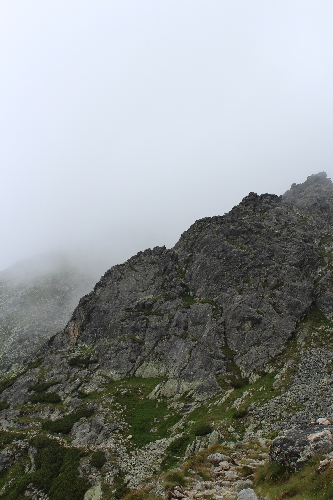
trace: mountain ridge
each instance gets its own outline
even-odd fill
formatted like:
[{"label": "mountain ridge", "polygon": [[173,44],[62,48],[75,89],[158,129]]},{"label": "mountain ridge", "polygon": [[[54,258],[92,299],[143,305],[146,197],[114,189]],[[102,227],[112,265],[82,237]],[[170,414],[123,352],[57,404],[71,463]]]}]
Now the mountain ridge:
[{"label": "mountain ridge", "polygon": [[[290,200],[299,189],[296,185],[282,197],[268,194],[258,195],[251,193],[226,215],[198,220],[184,233],[173,248],[157,247],[140,252],[126,262],[107,271],[91,293],[81,299],[63,333],[52,339],[51,343],[57,351],[82,344],[95,346],[100,366],[116,377],[135,375],[142,376],[167,376],[173,380],[168,382],[167,394],[181,385],[195,387],[218,389],[213,377],[227,371],[228,359],[223,350],[234,351],[234,360],[244,377],[262,369],[270,358],[281,353],[297,324],[315,302],[328,315],[332,314],[331,295],[326,289],[320,293],[315,288],[314,283],[317,278],[319,245],[317,240],[326,235],[332,215],[332,208],[326,201],[320,205],[309,197],[308,190],[314,186],[317,195],[332,200],[332,183],[321,173],[307,179],[302,202],[298,193],[298,203],[302,203],[308,212],[300,214]],[[326,274],[321,280],[329,279]]]},{"label": "mountain ridge", "polygon": [[[192,498],[257,499],[276,500],[284,498],[330,500],[332,492],[333,462],[323,453],[333,448],[333,438],[329,438],[333,421],[333,404],[331,393],[333,382],[333,236],[332,231],[333,185],[324,172],[310,176],[302,185],[294,185],[282,196],[251,193],[227,214],[197,221],[183,234],[173,248],[157,247],[145,250],[107,271],[91,292],[81,298],[65,328],[49,339],[20,369],[16,368],[0,379],[0,485],[0,495],[6,500],[24,500],[27,496],[37,500],[143,500]],[[294,476],[283,461],[284,454],[305,467]],[[318,444],[317,449],[306,446],[306,461],[302,447],[308,438]],[[288,436],[298,436],[296,445]],[[301,430],[297,432],[283,431],[290,428]],[[274,438],[282,431],[274,447]],[[271,462],[268,454],[271,445]]]}]

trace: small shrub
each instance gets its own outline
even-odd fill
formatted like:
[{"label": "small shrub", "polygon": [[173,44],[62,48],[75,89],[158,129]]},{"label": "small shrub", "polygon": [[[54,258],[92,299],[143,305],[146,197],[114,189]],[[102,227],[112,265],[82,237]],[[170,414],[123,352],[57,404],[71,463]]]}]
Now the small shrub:
[{"label": "small shrub", "polygon": [[288,467],[284,465],[280,464],[276,462],[268,462],[267,464],[258,470],[258,474],[257,479],[258,483],[264,483],[268,481],[274,483],[279,483],[288,480],[293,471]]},{"label": "small shrub", "polygon": [[170,443],[166,449],[166,453],[172,454],[175,455],[182,455],[185,451],[189,443],[189,437],[188,435],[184,435],[177,438],[172,442]]},{"label": "small shrub", "polygon": [[85,492],[89,489],[90,485],[87,479],[79,476],[78,467],[80,462],[81,454],[80,450],[71,448],[71,449],[62,447],[59,443],[43,435],[38,435],[31,440],[31,444],[37,448],[37,455],[35,459],[36,471],[27,475],[22,478],[26,484],[33,482],[34,486],[46,493],[51,500],[83,500]]},{"label": "small shrub", "polygon": [[195,304],[196,300],[193,296],[189,294],[184,294],[186,295],[182,295],[181,298],[183,301],[183,307],[186,308],[190,308],[191,305]]},{"label": "small shrub", "polygon": [[61,402],[61,400],[60,396],[56,393],[41,392],[31,396],[30,401],[33,403],[48,403],[55,404]]},{"label": "small shrub", "polygon": [[248,410],[246,409],[242,409],[244,410],[236,410],[233,414],[233,418],[236,419],[240,419],[246,417],[248,413]]},{"label": "small shrub", "polygon": [[183,456],[187,447],[191,440],[190,436],[185,434],[185,435],[179,437],[169,444],[165,451],[166,455],[162,462],[161,466],[162,470],[167,470],[171,468],[176,466],[181,456]]},{"label": "small shrub", "polygon": [[98,468],[102,468],[106,461],[105,453],[104,452],[99,450],[99,451],[94,452],[91,457],[91,461],[90,462],[92,466]]},{"label": "small shrub", "polygon": [[48,420],[42,423],[42,429],[56,433],[69,434],[74,424],[83,417],[87,418],[91,416],[94,412],[94,410],[86,408],[81,408],[76,411],[65,416],[57,420],[53,421]]},{"label": "small shrub", "polygon": [[113,485],[115,489],[114,490],[114,499],[119,500],[124,499],[122,498],[130,492],[130,491],[126,484],[125,483],[124,479],[125,475],[122,471],[118,471],[114,478],[114,482]]},{"label": "small shrub", "polygon": [[50,387],[59,383],[60,382],[54,381],[52,382],[39,382],[33,385],[28,388],[29,391],[33,391],[37,393],[41,393],[47,391]]},{"label": "small shrub", "polygon": [[0,411],[10,408],[8,407],[10,406],[8,402],[4,401],[0,401]]},{"label": "small shrub", "polygon": [[123,499],[124,500],[163,500],[163,498],[159,496],[149,493],[149,489],[145,488],[140,490],[133,491],[127,494]]},{"label": "small shrub", "polygon": [[18,374],[17,376],[9,377],[5,378],[0,381],[0,393],[1,393],[6,389],[12,386],[18,377]]},{"label": "small shrub", "polygon": [[286,499],[293,498],[299,494],[299,492],[296,488],[292,488],[288,490],[283,492],[278,496],[277,500],[281,500]]},{"label": "small shrub", "polygon": [[235,378],[231,380],[230,384],[233,388],[238,389],[243,387],[249,384],[249,380],[246,378]]},{"label": "small shrub", "polygon": [[198,424],[194,427],[193,431],[196,437],[197,436],[204,436],[210,434],[213,430],[211,424],[207,423],[200,423],[202,424]]},{"label": "small shrub", "polygon": [[6,446],[11,443],[16,439],[18,440],[21,439],[21,440],[25,438],[25,434],[19,433],[14,432],[0,431],[0,449],[4,448]]},{"label": "small shrub", "polygon": [[84,356],[80,355],[70,359],[69,360],[68,362],[69,366],[81,368],[88,368],[90,364],[96,363],[99,361],[96,359],[91,359],[91,357],[89,356]]},{"label": "small shrub", "polygon": [[183,472],[181,471],[170,471],[164,475],[163,482],[165,489],[169,489],[175,486],[182,486],[182,487],[186,486],[187,482],[187,481]]},{"label": "small shrub", "polygon": [[238,471],[241,476],[243,477],[247,477],[253,474],[254,470],[250,467],[246,465],[243,465]]},{"label": "small shrub", "polygon": [[41,365],[42,361],[42,358],[37,359],[36,361],[32,362],[28,365],[28,369],[33,369],[37,368]]}]

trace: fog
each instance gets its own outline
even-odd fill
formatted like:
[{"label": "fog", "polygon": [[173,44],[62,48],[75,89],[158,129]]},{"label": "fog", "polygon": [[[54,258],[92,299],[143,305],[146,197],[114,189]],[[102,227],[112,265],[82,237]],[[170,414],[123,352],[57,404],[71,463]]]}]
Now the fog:
[{"label": "fog", "polygon": [[158,0],[102,0],[96,1],[76,0],[0,0],[0,155],[1,175],[0,192],[1,270],[20,260],[48,252],[70,254],[89,267],[94,263],[99,272],[143,249],[160,245],[173,246],[181,235],[196,219],[226,213],[251,191],[281,194],[294,182],[303,182],[308,175],[325,170],[330,178],[333,174],[333,64],[333,2],[325,0],[250,0]]}]

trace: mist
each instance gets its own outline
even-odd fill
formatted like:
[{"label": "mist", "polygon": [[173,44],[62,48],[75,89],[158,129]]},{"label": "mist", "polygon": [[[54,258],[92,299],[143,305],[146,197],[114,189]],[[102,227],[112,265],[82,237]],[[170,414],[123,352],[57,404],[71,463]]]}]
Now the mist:
[{"label": "mist", "polygon": [[250,192],[283,194],[293,182],[302,183],[308,175],[321,171],[333,175],[333,64],[333,3],[329,1],[205,0],[116,1],[3,1],[0,6],[0,163],[2,171],[0,223],[1,237],[0,270],[35,255],[54,253],[69,256],[97,275],[141,250],[158,245],[174,246],[180,235],[197,219],[226,213]]}]

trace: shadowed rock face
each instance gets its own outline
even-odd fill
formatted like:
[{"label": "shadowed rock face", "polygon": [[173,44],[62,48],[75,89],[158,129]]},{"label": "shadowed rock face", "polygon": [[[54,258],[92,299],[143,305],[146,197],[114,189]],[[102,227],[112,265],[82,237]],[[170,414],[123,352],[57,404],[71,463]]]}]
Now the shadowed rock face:
[{"label": "shadowed rock face", "polygon": [[246,375],[262,370],[268,361],[281,353],[299,321],[314,303],[328,315],[333,313],[330,268],[322,259],[322,254],[330,241],[333,201],[333,185],[323,172],[309,177],[305,183],[293,186],[283,197],[267,194],[259,195],[251,193],[226,215],[198,220],[184,233],[174,248],[157,247],[139,253],[123,264],[115,266],[105,273],[92,292],[81,299],[64,331],[53,338],[40,354],[65,353],[73,346],[94,346],[100,369],[117,378],[133,375],[145,377],[164,376],[168,378],[161,390],[168,394],[195,388],[198,394],[217,390],[216,376],[229,372],[231,364]]}]

